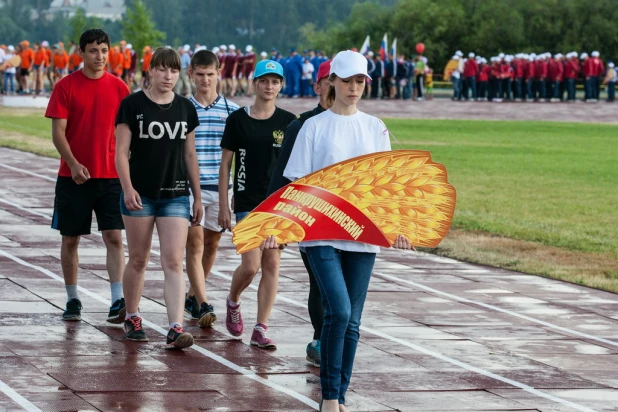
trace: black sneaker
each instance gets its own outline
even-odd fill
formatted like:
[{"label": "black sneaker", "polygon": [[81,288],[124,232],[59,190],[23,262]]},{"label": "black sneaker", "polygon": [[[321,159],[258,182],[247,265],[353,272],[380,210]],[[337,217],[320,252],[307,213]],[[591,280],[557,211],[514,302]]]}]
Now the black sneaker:
[{"label": "black sneaker", "polygon": [[126,313],[126,309],[124,297],[115,301],[111,307],[107,318],[107,322],[114,324],[120,324],[124,321]]},{"label": "black sneaker", "polygon": [[189,332],[184,332],[182,326],[175,326],[174,328],[170,329],[167,335],[166,349],[183,349],[192,346],[194,342],[193,336]]},{"label": "black sneaker", "polygon": [[185,312],[193,319],[200,319],[200,308],[199,306],[195,295],[192,296],[185,299]]},{"label": "black sneaker", "polygon": [[147,342],[148,338],[145,333],[142,327],[142,318],[137,316],[132,316],[131,318],[124,321],[124,329],[126,333],[126,338],[132,341]]},{"label": "black sneaker", "polygon": [[63,314],[63,320],[68,321],[81,321],[81,313],[82,305],[80,299],[74,298],[67,302],[65,311]]},{"label": "black sneaker", "polygon": [[213,306],[205,302],[203,302],[200,308],[199,319],[199,326],[202,328],[210,328],[217,319],[216,313],[215,315]]}]

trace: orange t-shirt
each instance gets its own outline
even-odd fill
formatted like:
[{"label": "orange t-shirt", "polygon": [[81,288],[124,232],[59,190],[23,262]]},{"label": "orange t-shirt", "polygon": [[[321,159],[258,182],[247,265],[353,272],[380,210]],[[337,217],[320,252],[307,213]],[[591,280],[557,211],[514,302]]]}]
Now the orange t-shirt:
[{"label": "orange t-shirt", "polygon": [[59,69],[64,69],[67,67],[68,61],[68,56],[65,51],[60,53],[55,53],[53,57],[53,62],[54,68]]},{"label": "orange t-shirt", "polygon": [[144,53],[142,65],[142,71],[144,72],[148,70],[150,66],[150,64],[152,57],[153,53],[150,51]]},{"label": "orange t-shirt", "polygon": [[44,64],[44,66],[49,66],[49,58],[47,53],[45,49],[39,49],[35,54],[34,60],[34,64],[36,65],[40,65]]},{"label": "orange t-shirt", "polygon": [[114,55],[114,60],[112,64],[112,69],[113,73],[120,75],[122,75],[124,60],[124,58],[123,53],[119,52],[115,52]]},{"label": "orange t-shirt", "polygon": [[73,70],[78,68],[82,60],[81,56],[77,53],[74,53],[69,56],[69,69]]},{"label": "orange t-shirt", "polygon": [[20,67],[23,69],[29,69],[35,57],[34,52],[31,48],[28,47],[20,53],[21,58],[21,62]]},{"label": "orange t-shirt", "polygon": [[131,67],[131,52],[129,49],[125,49],[124,52],[124,63],[123,68],[126,69],[130,69]]},{"label": "orange t-shirt", "polygon": [[53,54],[51,49],[47,48],[46,48],[42,50],[44,50],[47,56],[47,59],[48,65],[52,62],[53,58]]}]

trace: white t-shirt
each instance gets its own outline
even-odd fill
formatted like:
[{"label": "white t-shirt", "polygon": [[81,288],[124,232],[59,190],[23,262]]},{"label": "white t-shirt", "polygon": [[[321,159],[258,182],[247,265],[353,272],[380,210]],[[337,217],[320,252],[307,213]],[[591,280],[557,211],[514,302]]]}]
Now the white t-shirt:
[{"label": "white t-shirt", "polygon": [[305,63],[303,63],[303,73],[302,78],[305,79],[312,79],[312,74],[313,76],[314,69],[313,65],[309,62]]},{"label": "white t-shirt", "polygon": [[[15,56],[16,55],[12,52],[6,52],[6,53],[2,58],[0,62],[1,63],[3,63],[9,60]],[[11,73],[15,74],[16,72],[16,67],[10,67],[5,69],[5,73]]]},{"label": "white t-shirt", "polygon": [[[327,110],[307,120],[299,132],[283,175],[293,181],[320,169],[351,158],[372,153],[391,150],[389,133],[383,122],[379,119],[359,111],[355,115],[346,116],[335,114],[331,110]],[[376,246],[358,242],[348,241],[310,241],[299,244],[304,247],[319,246],[330,246],[344,251],[378,253],[380,248]]]}]

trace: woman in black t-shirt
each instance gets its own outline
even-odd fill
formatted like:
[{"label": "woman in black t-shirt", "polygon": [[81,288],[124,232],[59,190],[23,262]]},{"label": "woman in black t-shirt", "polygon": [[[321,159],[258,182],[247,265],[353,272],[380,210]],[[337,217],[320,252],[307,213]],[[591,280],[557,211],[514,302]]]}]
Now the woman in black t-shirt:
[{"label": "woman in black t-shirt", "polygon": [[[227,188],[232,160],[235,156],[234,185],[234,211],[237,222],[241,220],[267,197],[267,189],[281,149],[281,145],[286,127],[297,116],[275,106],[275,100],[282,87],[283,69],[279,63],[269,60],[263,60],[256,65],[253,86],[256,94],[254,104],[236,111],[227,118],[224,134],[221,142],[222,152],[219,180],[219,225],[224,229],[232,229]],[[232,335],[239,336],[243,333],[244,325],[240,311],[240,295],[251,283],[261,266],[262,275],[258,291],[258,304],[257,321],[250,341],[251,345],[271,349],[276,348],[276,344],[267,336],[268,320],[277,293],[280,255],[280,250],[265,250],[255,249],[242,254],[241,264],[234,272],[227,303],[226,327]]]},{"label": "woman in black t-shirt", "polygon": [[[170,328],[167,337],[167,348],[184,348],[193,345],[193,336],[183,331],[182,324],[184,309],[185,283],[182,267],[188,229],[187,220],[197,226],[201,220],[202,213],[199,183],[199,175],[194,132],[199,122],[193,103],[173,92],[181,67],[180,56],[172,49],[159,48],[154,53],[148,73],[151,87],[124,98],[118,112],[116,122],[116,165],[123,191],[121,195],[120,206],[126,230],[129,257],[124,274],[124,293],[126,301],[126,319],[124,325],[127,339],[135,341],[147,341],[138,307],[143,288],[145,270],[149,259],[153,230],[156,223],[161,249],[161,263],[165,278],[165,299]],[[191,214],[190,210],[188,180],[196,200]]]}]

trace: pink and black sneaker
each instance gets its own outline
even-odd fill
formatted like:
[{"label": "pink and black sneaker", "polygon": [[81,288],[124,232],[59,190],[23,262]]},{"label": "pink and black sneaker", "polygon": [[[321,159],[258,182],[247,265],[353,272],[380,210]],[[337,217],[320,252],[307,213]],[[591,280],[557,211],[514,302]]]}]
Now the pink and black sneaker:
[{"label": "pink and black sneaker", "polygon": [[256,346],[263,349],[276,349],[276,343],[267,336],[268,326],[259,323],[255,327],[252,334],[250,343],[252,346]]},{"label": "pink and black sneaker", "polygon": [[169,349],[183,349],[192,346],[194,342],[193,336],[189,332],[184,332],[182,326],[177,325],[170,329],[167,335],[166,348]]},{"label": "pink and black sneaker", "polygon": [[240,303],[237,305],[233,305],[228,298],[227,301],[227,308],[226,325],[228,332],[234,336],[241,336],[244,330],[244,325],[241,314],[240,307]]}]

